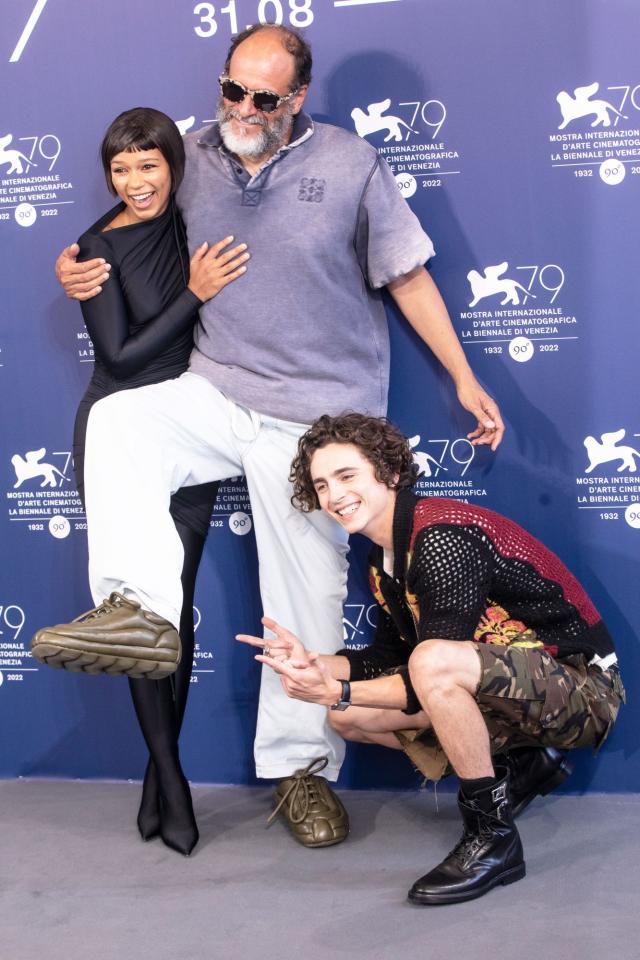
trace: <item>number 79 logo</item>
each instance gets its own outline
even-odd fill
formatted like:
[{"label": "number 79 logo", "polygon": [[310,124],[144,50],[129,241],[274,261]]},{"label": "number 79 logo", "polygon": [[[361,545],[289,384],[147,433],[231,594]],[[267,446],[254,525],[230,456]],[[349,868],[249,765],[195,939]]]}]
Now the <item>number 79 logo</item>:
[{"label": "number 79 logo", "polygon": [[36,2],[9,61],[11,63],[19,61],[22,54],[48,1],[49,0],[36,0]]}]

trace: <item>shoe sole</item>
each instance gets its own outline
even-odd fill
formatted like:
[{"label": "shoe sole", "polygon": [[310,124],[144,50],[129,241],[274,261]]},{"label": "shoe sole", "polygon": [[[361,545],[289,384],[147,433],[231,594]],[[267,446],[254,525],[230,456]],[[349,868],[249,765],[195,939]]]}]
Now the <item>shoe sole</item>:
[{"label": "shoe sole", "polygon": [[418,895],[409,891],[407,900],[416,905],[445,905],[463,902],[479,898],[498,885],[508,885],[524,878],[526,874],[526,867],[525,862],[506,871],[494,878],[486,884],[471,891],[458,894],[446,894],[440,895],[434,894]]},{"label": "shoe sole", "polygon": [[176,662],[159,665],[157,660],[149,661],[119,657],[103,653],[92,653],[62,646],[60,642],[42,639],[32,645],[32,655],[36,660],[54,668],[64,669],[71,672],[81,672],[93,675],[103,674],[114,675],[125,675],[132,678],[163,679],[176,671],[177,666]]},{"label": "shoe sole", "polygon": [[321,848],[335,845],[345,841],[348,835],[348,831],[343,836],[332,839],[331,840],[309,843],[293,834],[294,838],[302,845],[309,848]]},{"label": "shoe sole", "polygon": [[564,782],[570,775],[573,771],[573,765],[564,757],[561,762],[546,780],[536,788],[536,791],[525,797],[516,805],[512,806],[512,815],[514,819],[522,813],[537,796],[546,796]]}]

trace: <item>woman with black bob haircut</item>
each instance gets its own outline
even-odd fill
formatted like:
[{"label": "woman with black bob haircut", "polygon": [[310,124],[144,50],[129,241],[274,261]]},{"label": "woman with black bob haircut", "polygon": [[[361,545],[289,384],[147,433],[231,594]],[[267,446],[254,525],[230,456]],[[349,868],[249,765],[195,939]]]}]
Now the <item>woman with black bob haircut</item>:
[{"label": "woman with black bob haircut", "polygon": [[[78,488],[84,504],[84,450],[87,421],[92,404],[111,393],[176,378],[187,369],[199,306],[245,272],[246,244],[230,247],[231,236],[210,247],[203,243],[189,260],[184,227],[173,197],[183,177],[185,157],[181,136],[172,119],[152,108],[136,108],[120,114],[108,128],[99,150],[108,188],[120,201],[79,238],[79,261],[102,257],[107,265],[99,295],[81,304],[84,321],[94,346],[95,364],[93,374],[77,412],[74,434],[74,461]],[[189,688],[194,646],[193,602],[195,581],[218,485],[211,483],[179,490],[171,499],[171,513],[184,548],[183,603],[180,624],[182,658],[176,674],[163,680],[129,679],[129,683],[137,718],[150,753],[137,820],[141,837],[147,841],[160,834],[166,845],[188,856],[199,838],[189,787],[180,764],[178,740]]]},{"label": "woman with black bob haircut", "polygon": [[165,114],[152,108],[134,108],[120,114],[110,125],[106,132],[100,147],[100,156],[108,189],[115,196],[118,192],[113,182],[111,172],[111,161],[118,153],[142,151],[158,149],[169,166],[173,194],[181,184],[184,174],[185,154],[181,136],[175,123]]}]

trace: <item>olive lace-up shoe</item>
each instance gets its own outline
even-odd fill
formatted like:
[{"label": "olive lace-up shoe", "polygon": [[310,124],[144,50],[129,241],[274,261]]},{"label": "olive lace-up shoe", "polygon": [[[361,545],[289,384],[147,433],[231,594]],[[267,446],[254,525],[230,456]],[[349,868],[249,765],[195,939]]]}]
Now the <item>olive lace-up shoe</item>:
[{"label": "olive lace-up shoe", "polygon": [[43,628],[32,639],[32,654],[36,660],[54,667],[92,674],[104,673],[114,675],[124,674],[134,678],[162,679],[174,672],[180,661],[181,647],[179,635],[171,623],[116,592],[101,604],[69,623]]},{"label": "olive lace-up shoe", "polygon": [[331,789],[326,779],[316,774],[328,765],[328,757],[321,757],[313,760],[303,769],[297,771],[290,777],[280,780],[276,788],[275,797],[278,802],[268,821],[269,826],[280,812],[285,818],[296,840],[307,847],[324,847],[339,843],[346,839],[349,831],[349,822],[348,815],[341,801]]}]

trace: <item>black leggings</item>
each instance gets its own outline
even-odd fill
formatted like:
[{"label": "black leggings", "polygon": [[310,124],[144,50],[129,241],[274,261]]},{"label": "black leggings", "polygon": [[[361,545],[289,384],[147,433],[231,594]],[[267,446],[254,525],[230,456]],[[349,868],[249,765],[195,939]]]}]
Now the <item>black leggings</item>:
[{"label": "black leggings", "polygon": [[141,729],[151,756],[161,780],[172,776],[179,767],[178,740],[188,697],[194,650],[194,628],[193,605],[196,576],[205,541],[200,535],[180,522],[175,524],[184,548],[184,562],[182,575],[183,601],[179,630],[182,647],[181,661],[175,674],[162,680],[130,679],[129,684],[134,705]]}]

